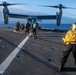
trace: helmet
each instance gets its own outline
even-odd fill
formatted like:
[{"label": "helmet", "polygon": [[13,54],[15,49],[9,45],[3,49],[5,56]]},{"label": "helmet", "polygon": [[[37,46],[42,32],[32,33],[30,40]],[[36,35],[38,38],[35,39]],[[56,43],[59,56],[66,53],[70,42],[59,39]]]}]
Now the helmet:
[{"label": "helmet", "polygon": [[34,19],[31,21],[34,22]]},{"label": "helmet", "polygon": [[73,24],[72,25],[72,30],[76,30],[76,23],[75,23]]}]

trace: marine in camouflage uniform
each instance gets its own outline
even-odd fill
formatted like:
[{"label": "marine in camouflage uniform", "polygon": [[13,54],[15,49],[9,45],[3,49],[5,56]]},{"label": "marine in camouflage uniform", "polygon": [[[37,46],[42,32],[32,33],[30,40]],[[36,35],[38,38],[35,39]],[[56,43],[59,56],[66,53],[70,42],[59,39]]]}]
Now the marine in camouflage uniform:
[{"label": "marine in camouflage uniform", "polygon": [[31,26],[28,20],[27,21],[25,27],[26,29],[26,31],[29,35],[29,33]]},{"label": "marine in camouflage uniform", "polygon": [[20,32],[20,25],[19,21],[17,21],[14,26],[14,31]]},{"label": "marine in camouflage uniform", "polygon": [[20,33],[25,33],[25,25],[24,24],[20,24]]}]

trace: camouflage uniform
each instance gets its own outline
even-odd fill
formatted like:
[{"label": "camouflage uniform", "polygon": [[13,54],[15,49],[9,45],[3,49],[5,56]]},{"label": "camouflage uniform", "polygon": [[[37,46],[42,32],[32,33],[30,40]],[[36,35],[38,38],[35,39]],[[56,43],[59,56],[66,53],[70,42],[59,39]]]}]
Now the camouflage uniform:
[{"label": "camouflage uniform", "polygon": [[20,25],[19,21],[17,21],[14,26],[14,30],[16,31],[20,31]]},{"label": "camouflage uniform", "polygon": [[25,28],[26,28],[26,31],[29,35],[30,28],[31,26],[29,22],[27,21]]}]

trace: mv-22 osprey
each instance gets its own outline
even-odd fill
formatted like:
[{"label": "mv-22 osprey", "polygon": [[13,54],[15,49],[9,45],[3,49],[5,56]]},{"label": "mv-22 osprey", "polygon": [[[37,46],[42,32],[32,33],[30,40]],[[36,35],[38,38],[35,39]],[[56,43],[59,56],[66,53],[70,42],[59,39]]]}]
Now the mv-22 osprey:
[{"label": "mv-22 osprey", "polygon": [[43,6],[45,7],[49,7],[58,8],[57,13],[56,11],[56,15],[26,15],[18,14],[10,13],[7,6],[14,5],[20,5],[18,4],[11,4],[6,2],[2,2],[4,3],[0,4],[0,6],[3,6],[2,15],[3,13],[3,19],[5,24],[8,24],[8,19],[9,17],[14,18],[20,18],[27,19],[28,18],[30,20],[34,20],[32,19],[37,20],[49,20],[47,19],[51,20],[49,19],[55,19],[56,21],[57,26],[59,26],[61,22],[62,14],[62,8],[72,8],[70,7],[65,7],[61,4],[60,4],[57,6]]}]

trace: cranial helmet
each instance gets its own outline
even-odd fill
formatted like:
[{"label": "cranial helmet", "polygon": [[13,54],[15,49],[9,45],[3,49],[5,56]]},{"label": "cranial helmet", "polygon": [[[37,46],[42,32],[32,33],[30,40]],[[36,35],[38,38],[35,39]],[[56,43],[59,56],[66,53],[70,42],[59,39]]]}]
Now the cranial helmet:
[{"label": "cranial helmet", "polygon": [[76,30],[76,23],[75,23],[73,24],[72,25],[72,30]]},{"label": "cranial helmet", "polygon": [[32,20],[33,22],[35,21],[33,20]]}]

